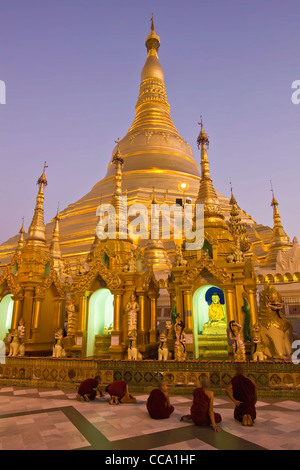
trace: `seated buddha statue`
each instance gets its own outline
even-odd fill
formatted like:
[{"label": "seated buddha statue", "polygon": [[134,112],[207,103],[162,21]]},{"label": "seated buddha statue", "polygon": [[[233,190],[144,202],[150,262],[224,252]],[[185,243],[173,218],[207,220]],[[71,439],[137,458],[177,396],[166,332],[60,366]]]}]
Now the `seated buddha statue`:
[{"label": "seated buddha statue", "polygon": [[208,315],[209,319],[207,323],[204,324],[203,329],[203,333],[212,334],[221,333],[221,329],[226,331],[227,324],[226,319],[224,307],[220,302],[220,297],[216,292],[212,294],[211,300],[211,304],[209,306]]}]

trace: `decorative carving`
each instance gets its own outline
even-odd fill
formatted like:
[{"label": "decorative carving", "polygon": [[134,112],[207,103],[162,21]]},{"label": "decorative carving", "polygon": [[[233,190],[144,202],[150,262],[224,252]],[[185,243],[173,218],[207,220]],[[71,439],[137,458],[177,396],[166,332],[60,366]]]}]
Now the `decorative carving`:
[{"label": "decorative carving", "polygon": [[205,269],[206,269],[214,276],[220,281],[223,282],[230,281],[231,278],[229,274],[225,269],[217,267],[213,261],[207,257],[202,257],[195,265],[185,270],[182,277],[182,284],[189,284],[193,283],[197,276]]}]

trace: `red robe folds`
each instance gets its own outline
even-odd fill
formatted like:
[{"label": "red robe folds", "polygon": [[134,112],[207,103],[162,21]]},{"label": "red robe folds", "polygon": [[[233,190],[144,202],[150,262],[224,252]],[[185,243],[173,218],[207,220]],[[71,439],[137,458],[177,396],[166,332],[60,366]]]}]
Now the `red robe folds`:
[{"label": "red robe folds", "polygon": [[112,396],[115,396],[119,398],[119,399],[123,398],[126,393],[126,388],[127,384],[125,381],[119,380],[118,381],[114,381],[111,385],[107,386],[105,390],[107,392]]},{"label": "red robe folds", "polygon": [[99,383],[98,380],[94,379],[85,379],[80,385],[78,389],[78,394],[82,396],[87,394],[90,400],[94,400],[97,392],[93,389],[96,389]]},{"label": "red robe folds", "polygon": [[149,396],[146,404],[149,414],[152,419],[164,419],[168,418],[174,410],[174,406],[168,406],[167,400],[163,392],[158,389],[153,389]]},{"label": "red robe folds", "polygon": [[239,421],[242,422],[244,414],[249,414],[254,421],[256,417],[255,400],[255,386],[253,382],[248,378],[241,374],[237,374],[231,381],[233,393],[233,397],[237,400],[241,402],[241,404],[235,407],[234,414],[234,418]]},{"label": "red robe folds", "polygon": [[[191,416],[194,423],[199,426],[207,426],[212,424],[209,414],[210,400],[203,388],[196,388],[193,393],[194,401],[193,399],[193,404],[191,408]],[[215,422],[217,423],[221,422],[222,419],[220,414],[214,412]]]}]

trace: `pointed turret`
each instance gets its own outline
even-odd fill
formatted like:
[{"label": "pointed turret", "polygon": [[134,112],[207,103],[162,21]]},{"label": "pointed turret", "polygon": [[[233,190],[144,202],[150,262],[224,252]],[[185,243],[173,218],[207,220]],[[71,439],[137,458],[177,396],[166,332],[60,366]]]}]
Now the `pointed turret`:
[{"label": "pointed turret", "polygon": [[211,179],[210,174],[209,163],[207,154],[207,150],[209,147],[209,139],[203,128],[202,116],[199,124],[201,128],[197,141],[198,147],[201,151],[201,180],[197,199],[195,203],[204,205],[204,211],[205,227],[226,227],[223,214],[221,212],[219,200]]},{"label": "pointed turret", "polygon": [[240,209],[234,196],[232,186],[231,187],[231,191],[230,206],[231,204],[230,217],[228,222],[229,230],[233,237],[238,248],[244,252],[250,249],[250,243],[247,234],[247,230],[245,224],[241,220],[240,213]]},{"label": "pointed turret", "polygon": [[60,218],[59,213],[59,209],[57,209],[57,213],[54,219],[55,225],[54,223],[54,228],[52,238],[50,245],[50,254],[54,262],[54,268],[60,272],[64,271],[63,270],[64,265],[62,260],[62,256],[59,239],[59,224]]},{"label": "pointed turret", "polygon": [[281,217],[278,208],[278,203],[275,197],[271,182],[272,200],[271,205],[273,208],[273,221],[274,221],[272,238],[270,243],[269,252],[265,261],[263,264],[265,266],[275,266],[276,262],[277,256],[280,251],[284,252],[290,249],[292,245],[289,238],[285,232],[281,221]]},{"label": "pointed turret", "polygon": [[17,251],[21,251],[24,246],[24,235],[25,231],[24,228],[24,216],[22,219],[22,224],[21,228],[19,232],[20,236],[19,237]]},{"label": "pointed turret", "polygon": [[45,234],[44,211],[44,188],[48,185],[45,173],[45,169],[48,168],[45,161],[43,172],[37,182],[39,187],[34,213],[28,232],[27,245],[32,245],[45,246]]},{"label": "pointed turret", "polygon": [[116,141],[117,145],[117,149],[112,161],[115,167],[114,184],[114,192],[111,200],[111,204],[115,207],[116,213],[116,237],[125,240],[127,239],[127,207],[124,201],[122,191],[122,170],[124,162],[123,158],[120,151],[120,141],[119,139]]}]

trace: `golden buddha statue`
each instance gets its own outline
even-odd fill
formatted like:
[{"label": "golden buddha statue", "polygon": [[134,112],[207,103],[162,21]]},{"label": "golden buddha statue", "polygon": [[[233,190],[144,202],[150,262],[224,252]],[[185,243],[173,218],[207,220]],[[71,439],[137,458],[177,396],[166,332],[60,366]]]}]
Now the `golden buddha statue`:
[{"label": "golden buddha statue", "polygon": [[203,334],[225,334],[227,325],[226,320],[226,316],[225,312],[224,305],[221,304],[220,297],[215,291],[211,297],[211,304],[209,305],[208,314],[209,319],[207,323],[204,324],[203,329]]},{"label": "golden buddha statue", "polygon": [[218,294],[214,292],[211,298],[212,302],[210,306],[209,307],[209,313],[208,311],[209,319],[209,323],[216,322],[218,322],[222,320],[225,320],[225,314],[223,305],[220,302],[220,298]]}]

